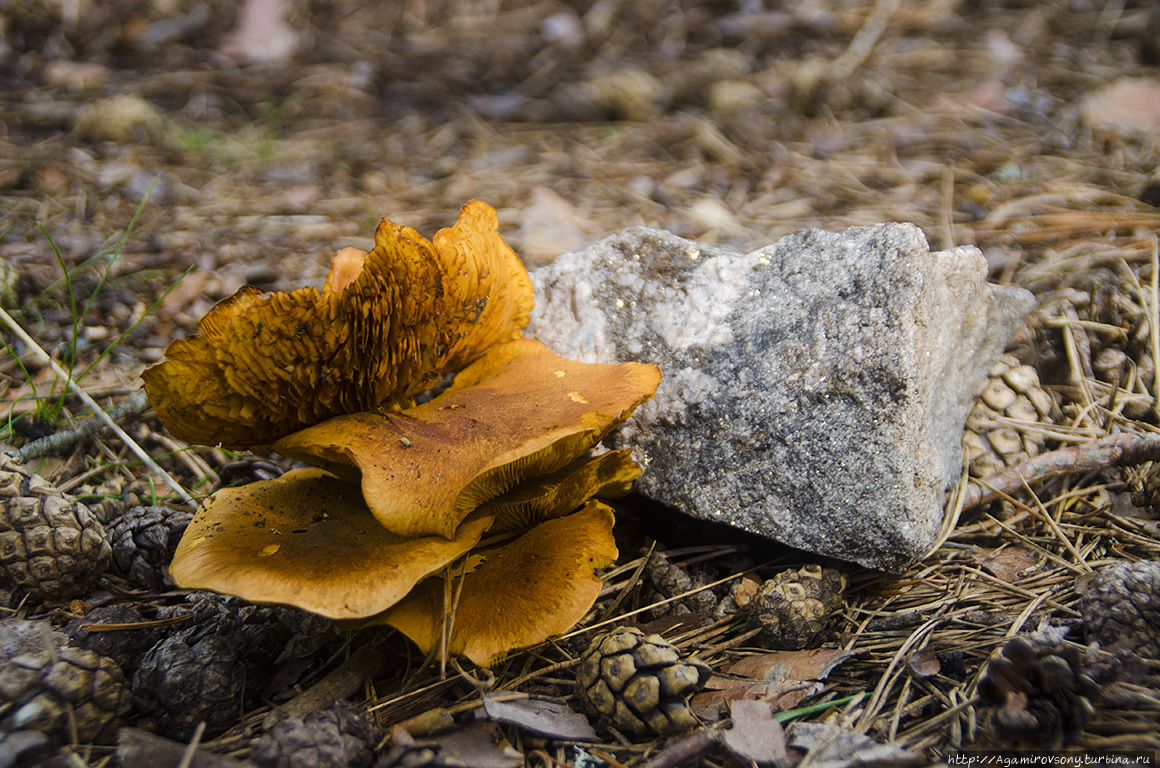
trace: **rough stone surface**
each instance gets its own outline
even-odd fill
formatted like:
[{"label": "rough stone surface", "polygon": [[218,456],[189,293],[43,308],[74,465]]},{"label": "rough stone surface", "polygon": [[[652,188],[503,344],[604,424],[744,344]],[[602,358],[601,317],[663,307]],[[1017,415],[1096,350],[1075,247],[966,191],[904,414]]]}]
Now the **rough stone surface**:
[{"label": "rough stone surface", "polygon": [[839,232],[803,231],[749,254],[691,242],[665,232],[640,228],[624,230],[533,273],[537,303],[529,333],[564,355],[589,361],[639,360],[661,365],[665,378],[656,394],[612,440],[633,449],[647,469],[637,486],[642,493],[697,517],[723,522],[804,549],[888,571],[900,571],[930,548],[940,527],[945,492],[961,471],[961,431],[973,394],[1034,302],[1028,291],[987,284],[983,255],[972,246],[931,253],[920,229],[908,224],[884,224]]}]

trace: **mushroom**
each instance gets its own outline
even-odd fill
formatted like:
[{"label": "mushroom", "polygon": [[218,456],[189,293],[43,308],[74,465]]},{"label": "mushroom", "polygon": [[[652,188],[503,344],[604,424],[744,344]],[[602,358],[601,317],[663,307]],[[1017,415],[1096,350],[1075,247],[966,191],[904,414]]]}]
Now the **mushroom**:
[{"label": "mushroom", "polygon": [[613,498],[625,495],[631,490],[632,483],[641,473],[641,467],[632,459],[630,450],[619,450],[593,456],[585,455],[553,473],[529,479],[508,492],[481,505],[476,511],[494,516],[495,521],[489,530],[492,534],[528,528],[540,522],[568,514],[595,496]]},{"label": "mushroom", "polygon": [[278,478],[220,490],[207,499],[190,523],[179,544],[169,571],[178,585],[190,589],[210,589],[253,601],[289,604],[334,619],[362,618],[385,610],[407,595],[416,583],[468,552],[491,524],[492,516],[481,512],[464,521],[449,539],[441,536],[407,537],[392,533],[375,522],[357,487],[323,470],[312,468],[290,471]]},{"label": "mushroom", "polygon": [[346,248],[336,254],[323,289],[308,287],[285,293],[264,293],[248,285],[217,305],[198,322],[198,334],[169,343],[165,361],[143,372],[147,397],[170,432],[190,443],[242,448],[266,447],[285,435],[339,414],[407,406],[415,395],[434,386],[443,374],[465,366],[494,344],[518,338],[532,310],[532,283],[518,257],[499,236],[496,211],[478,200],[462,207],[457,223],[426,240],[413,229],[383,219],[377,229],[375,247],[368,253]]},{"label": "mushroom", "polygon": [[430,401],[397,413],[362,412],[339,416],[282,438],[274,446],[281,454],[324,467],[352,480],[360,476],[364,495],[378,521],[391,531],[405,535],[452,535],[464,517],[481,504],[505,492],[526,478],[553,473],[587,451],[652,395],[662,377],[658,367],[639,363],[592,364],[563,359],[538,341],[523,339],[497,346],[457,375],[450,388]]},{"label": "mushroom", "polygon": [[413,641],[425,654],[438,646],[449,612],[444,605],[444,593],[460,591],[453,615],[447,650],[485,667],[495,664],[510,650],[535,644],[571,628],[588,612],[602,589],[602,581],[595,571],[611,564],[618,554],[612,534],[614,520],[611,508],[592,500],[583,509],[568,516],[545,521],[508,544],[482,551],[483,563],[462,577],[462,583],[446,590],[442,579],[436,576],[423,582],[404,600],[371,622],[392,625]]},{"label": "mushroom", "polygon": [[[496,212],[477,200],[463,206],[457,224],[426,240],[413,229],[382,220],[370,253],[347,247],[336,253],[324,286],[268,295],[248,286],[213,308],[198,324],[199,334],[169,344],[166,361],[144,372],[147,393],[165,427],[186,441],[238,448],[267,446],[318,466],[212,494],[188,526],[169,570],[179,586],[229,593],[252,601],[285,603],[339,620],[371,619],[395,626],[427,652],[449,628],[449,650],[486,666],[510,650],[567,630],[587,613],[601,589],[596,571],[616,558],[612,510],[593,497],[625,494],[641,470],[627,451],[593,452],[594,446],[654,393],[662,376],[657,366],[635,363],[592,365],[561,358],[539,342],[520,338],[532,306],[531,282],[518,258],[498,235]],[[455,572],[462,594],[448,629],[444,600]],[[418,406],[414,397],[458,369],[448,389]]]}]

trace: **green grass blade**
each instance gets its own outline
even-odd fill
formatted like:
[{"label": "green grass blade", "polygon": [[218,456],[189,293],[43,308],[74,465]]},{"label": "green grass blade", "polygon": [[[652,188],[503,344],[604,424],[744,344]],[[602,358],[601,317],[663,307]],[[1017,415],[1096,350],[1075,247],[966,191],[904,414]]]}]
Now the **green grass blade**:
[{"label": "green grass blade", "polygon": [[196,265],[190,265],[182,274],[146,311],[140,318],[124,331],[87,366],[77,378],[78,381],[83,380],[99,362],[109,354],[145,319],[151,315],[194,269]]},{"label": "green grass blade", "polygon": [[[122,254],[129,238],[154,189],[158,183],[159,177],[155,177],[136,209],[118,244],[107,254],[107,261],[105,269],[99,276],[97,285],[91,293],[82,313],[82,317],[87,316],[92,305],[98,297],[106,283],[110,273]],[[98,254],[100,258],[106,254]]]},{"label": "green grass blade", "polygon": [[774,719],[782,723],[801,717],[859,700],[867,695],[866,691],[860,693],[831,701],[794,709],[774,714]]},{"label": "green grass blade", "polygon": [[61,390],[59,399],[46,408],[39,415],[54,424],[57,416],[63,408],[65,396],[68,390],[76,363],[77,351],[77,343],[79,335],[80,319],[73,283],[67,265],[59,248],[44,225],[40,222],[39,227],[46,238],[63,273],[70,303],[72,323],[72,331],[66,349],[65,364],[68,377]]}]

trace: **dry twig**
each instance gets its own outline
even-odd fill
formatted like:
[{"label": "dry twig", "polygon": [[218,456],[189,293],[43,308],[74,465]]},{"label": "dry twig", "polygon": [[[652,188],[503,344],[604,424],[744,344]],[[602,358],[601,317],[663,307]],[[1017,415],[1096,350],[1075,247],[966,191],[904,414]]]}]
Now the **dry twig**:
[{"label": "dry twig", "polygon": [[967,509],[991,502],[1005,495],[1013,495],[1027,485],[1063,475],[1081,474],[1114,467],[1132,465],[1160,459],[1160,437],[1132,433],[1113,435],[1075,446],[1064,447],[1021,462],[1005,470],[977,481],[966,489],[963,508]]},{"label": "dry twig", "polygon": [[0,308],[0,318],[43,363],[49,366],[58,377],[116,434],[132,452],[138,456],[147,467],[162,478],[164,482],[188,504],[197,507],[196,501],[163,469],[126,433],[113,420],[86,391],[77,384],[69,373],[65,372],[39,344],[4,310]]},{"label": "dry twig", "polygon": [[[58,431],[53,434],[26,444],[17,453],[18,461],[27,462],[70,447],[107,426],[107,421],[99,416],[87,419],[71,428]],[[122,418],[139,416],[149,409],[149,403],[144,391],[138,390],[124,401],[109,408],[105,412],[109,419],[114,421]]]}]

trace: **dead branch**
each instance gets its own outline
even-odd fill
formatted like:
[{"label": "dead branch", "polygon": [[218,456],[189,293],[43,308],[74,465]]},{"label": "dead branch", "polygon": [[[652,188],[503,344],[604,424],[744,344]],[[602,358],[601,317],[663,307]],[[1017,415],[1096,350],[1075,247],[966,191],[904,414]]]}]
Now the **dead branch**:
[{"label": "dead branch", "polygon": [[[74,426],[28,443],[17,452],[18,460],[23,463],[69,448],[89,436],[99,431],[107,425],[107,421],[99,417],[92,417]],[[139,416],[149,408],[149,402],[143,390],[139,390],[122,402],[104,411],[108,418],[114,421],[122,418]]]},{"label": "dead branch", "polygon": [[964,509],[980,506],[1006,495],[1013,495],[1028,485],[1062,475],[1087,473],[1111,467],[1135,465],[1160,459],[1160,438],[1141,434],[1117,434],[1082,444],[1058,449],[1021,462],[1007,469],[974,482],[965,490]]},{"label": "dead branch", "polygon": [[386,667],[388,656],[376,642],[371,642],[349,655],[348,659],[313,686],[289,701],[280,708],[284,713],[296,717],[303,717],[312,712],[331,706],[336,700],[349,698],[368,680],[382,673]]}]

